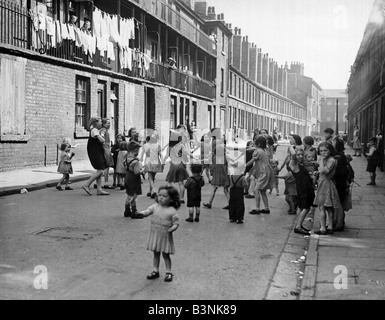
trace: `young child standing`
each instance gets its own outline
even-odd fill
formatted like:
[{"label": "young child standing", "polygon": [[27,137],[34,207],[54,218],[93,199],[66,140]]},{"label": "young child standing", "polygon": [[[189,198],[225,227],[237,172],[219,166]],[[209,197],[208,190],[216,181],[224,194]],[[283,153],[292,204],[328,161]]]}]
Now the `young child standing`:
[{"label": "young child standing", "polygon": [[118,186],[116,183],[119,176],[117,172],[117,163],[120,147],[120,143],[124,141],[125,141],[125,137],[121,134],[117,134],[115,141],[115,143],[111,148],[111,153],[113,158],[114,166],[113,183],[113,187],[115,187],[120,186],[120,182],[118,180]]},{"label": "young child standing", "polygon": [[296,188],[298,201],[298,205],[300,212],[294,231],[295,233],[305,235],[310,235],[310,230],[307,229],[302,225],[313,204],[314,199],[315,197],[312,178],[307,171],[304,166],[304,150],[301,148],[296,148],[296,154],[292,156],[289,166],[292,173],[295,179],[296,183]]},{"label": "young child standing", "polygon": [[[317,193],[314,203],[320,207],[321,215],[321,227],[319,231],[315,231],[316,234],[321,235],[333,234],[334,209],[341,208],[341,206],[337,190],[333,180],[337,166],[337,160],[333,158],[334,148],[331,143],[323,142],[319,146],[319,152],[320,156],[319,163],[319,176]],[[327,216],[330,225],[328,230],[326,226],[326,220]]]},{"label": "young child standing", "polygon": [[296,215],[298,207],[298,199],[296,187],[296,182],[293,173],[292,173],[290,168],[286,168],[289,170],[285,176],[278,176],[279,179],[284,179],[285,185],[285,190],[284,192],[285,196],[285,200],[289,206],[288,214],[291,215]]},{"label": "young child standing", "polygon": [[170,255],[175,253],[175,248],[173,238],[173,232],[179,228],[179,218],[177,212],[181,205],[178,191],[173,187],[162,187],[158,189],[157,203],[151,206],[146,210],[137,214],[138,217],[141,218],[153,215],[151,222],[151,228],[147,246],[147,250],[151,250],[154,254],[153,259],[153,265],[154,269],[152,273],[146,277],[150,280],[159,278],[160,253],[162,253],[166,268],[166,276],[164,280],[170,283],[173,279],[173,275],[170,268],[172,267]]},{"label": "young child standing", "polygon": [[121,141],[119,145],[119,151],[117,157],[116,169],[117,179],[118,186],[119,186],[122,191],[125,187],[125,176],[127,172],[126,168],[125,167],[124,162],[126,158],[128,153],[127,149],[129,144],[125,141]]},{"label": "young child standing", "polygon": [[271,195],[274,188],[276,189],[276,195],[278,196],[280,195],[279,190],[279,182],[278,177],[280,170],[278,167],[279,165],[279,161],[275,159],[271,159],[270,162],[271,166],[273,169],[275,179],[274,180],[274,186],[271,190],[270,188],[270,193]]},{"label": "young child standing", "polygon": [[368,145],[369,149],[369,153],[366,154],[367,160],[368,162],[366,171],[369,172],[370,178],[370,182],[366,185],[375,186],[376,184],[376,171],[380,157],[379,150],[378,152],[377,145],[377,137],[373,137],[369,139]]},{"label": "young child standing", "polygon": [[312,151],[306,151],[304,155],[303,165],[311,177],[313,182],[313,188],[316,189],[317,179],[316,175],[313,173],[317,172],[319,165],[317,161],[316,163],[316,154]]},{"label": "young child standing", "polygon": [[233,174],[230,177],[230,189],[229,212],[229,218],[232,223],[236,222],[238,224],[242,224],[244,219],[245,206],[244,201],[244,194],[248,187],[244,174],[246,168],[245,163],[238,160],[237,162],[233,164],[234,168]]},{"label": "young child standing", "polygon": [[72,188],[68,186],[70,177],[69,175],[73,173],[72,164],[71,164],[73,156],[75,155],[74,153],[70,153],[70,145],[65,143],[63,143],[60,148],[61,152],[60,160],[58,168],[58,173],[64,174],[62,178],[59,182],[56,187],[57,190],[62,191],[64,191],[63,190],[61,186],[64,182],[66,185],[65,190],[73,190]]},{"label": "young child standing", "polygon": [[188,222],[194,222],[194,210],[195,212],[195,222],[199,222],[200,213],[201,197],[201,190],[205,183],[203,177],[202,178],[203,167],[202,165],[194,164],[191,167],[192,176],[188,178],[184,186],[187,191],[187,206],[189,209],[189,218],[185,220]]},{"label": "young child standing", "polygon": [[125,163],[126,171],[125,185],[127,197],[126,199],[124,217],[130,217],[134,219],[137,218],[136,215],[137,212],[136,203],[137,196],[142,194],[141,183],[141,174],[144,170],[138,158],[139,150],[141,146],[140,144],[134,141],[128,142],[127,151],[128,151],[127,156],[124,162]]}]

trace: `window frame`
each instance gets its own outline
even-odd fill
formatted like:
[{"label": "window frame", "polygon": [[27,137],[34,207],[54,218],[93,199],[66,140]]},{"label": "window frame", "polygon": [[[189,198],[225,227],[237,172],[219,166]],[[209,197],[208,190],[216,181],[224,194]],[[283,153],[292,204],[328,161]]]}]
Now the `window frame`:
[{"label": "window frame", "polygon": [[[88,124],[91,116],[91,105],[90,100],[91,82],[91,78],[79,75],[76,75],[75,80],[75,138],[88,138],[89,134],[89,128]],[[84,92],[84,100],[80,101],[78,99],[78,90]],[[82,113],[79,113],[78,109],[79,105],[82,105]],[[82,117],[83,123],[78,123],[78,117]],[[78,87],[80,81],[84,86]]]}]

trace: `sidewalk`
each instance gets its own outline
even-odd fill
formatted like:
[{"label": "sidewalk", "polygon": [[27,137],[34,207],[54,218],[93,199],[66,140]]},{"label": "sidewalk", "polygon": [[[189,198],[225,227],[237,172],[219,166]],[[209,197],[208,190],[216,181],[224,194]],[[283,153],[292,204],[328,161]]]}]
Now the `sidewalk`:
[{"label": "sidewalk", "polygon": [[[384,172],[377,171],[377,186],[367,186],[369,175],[366,171],[367,162],[365,157],[353,157],[352,167],[355,171],[355,180],[360,186],[355,185],[353,189],[353,209],[346,214],[346,224],[345,231],[326,236],[311,235],[308,253],[306,260],[305,273],[301,289],[300,300],[354,300],[358,299],[379,300],[385,300],[385,176]],[[347,288],[343,289],[336,289],[334,282],[336,281],[338,287],[338,279],[340,279],[345,266],[347,270]],[[317,210],[315,217],[313,230],[317,230],[320,225],[320,215]],[[349,148],[345,154],[353,154]]]},{"label": "sidewalk", "polygon": [[[56,185],[62,176],[61,174],[57,173],[57,165],[52,166],[27,168],[6,172],[0,172],[0,196],[3,196],[18,193],[24,188],[30,191],[32,191],[48,187],[52,187]],[[95,171],[92,167],[89,159],[73,162],[73,169],[74,173],[72,174],[70,179],[72,182],[76,182],[88,179]]]}]

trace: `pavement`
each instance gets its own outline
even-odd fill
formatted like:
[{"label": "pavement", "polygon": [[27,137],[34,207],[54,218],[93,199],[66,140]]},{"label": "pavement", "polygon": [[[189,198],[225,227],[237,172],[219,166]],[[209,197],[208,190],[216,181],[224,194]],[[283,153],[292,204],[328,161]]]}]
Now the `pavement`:
[{"label": "pavement", "polygon": [[[385,176],[384,172],[377,171],[377,186],[367,186],[369,175],[366,171],[367,162],[365,157],[353,157],[352,166],[355,172],[355,184],[353,188],[353,209],[346,213],[346,224],[345,231],[326,236],[311,235],[305,266],[305,272],[301,287],[300,300],[385,300]],[[316,211],[313,230],[318,230],[320,225],[320,213]],[[353,154],[350,148],[345,153]]]},{"label": "pavement", "polygon": [[[175,279],[181,290],[167,289],[165,294],[157,291],[162,285],[145,285],[135,271],[140,270],[140,275],[149,270],[141,270],[143,265],[149,266],[150,261],[137,252],[132,238],[145,243],[148,230],[146,223],[134,227],[120,218],[124,192],[116,191],[111,195],[108,206],[103,198],[86,196],[80,189],[80,181],[86,180],[94,171],[88,160],[73,162],[74,173],[71,177],[75,191],[66,193],[67,197],[53,189],[60,177],[56,166],[31,168],[0,173],[0,241],[4,250],[0,251],[0,280],[5,280],[0,296],[6,299],[75,299],[80,298],[153,299],[243,299],[290,300],[344,300],[359,299],[384,300],[385,293],[385,174],[377,171],[377,186],[366,186],[369,181],[365,157],[353,157],[352,167],[355,171],[356,183],[353,189],[353,209],[346,214],[346,231],[332,235],[303,237],[292,232],[294,218],[286,214],[286,204],[283,197],[269,196],[274,211],[271,216],[256,220],[247,213],[253,206],[253,200],[248,202],[242,236],[226,225],[226,217],[219,208],[205,213],[207,221],[197,229],[197,225],[182,225],[183,242],[180,238],[180,252],[191,253],[187,256],[177,256],[176,264],[183,274]],[[30,290],[25,284],[34,277],[29,268],[33,264],[39,264],[42,260],[54,270],[55,290],[47,294]],[[65,226],[55,231],[62,232],[71,229],[71,237],[77,237],[77,228],[84,227],[91,236],[78,242],[67,240],[53,243],[46,237],[34,238],[38,231],[46,231],[53,226]],[[319,226],[319,211],[306,219],[306,226],[317,230]],[[224,196],[220,191],[213,203],[217,206],[225,203]],[[122,251],[131,259],[133,266],[127,271]],[[139,207],[145,207],[150,201],[140,196]],[[23,188],[34,192],[26,196],[18,195]],[[163,173],[157,177],[158,186],[164,180]],[[204,198],[208,197],[210,189],[205,187]],[[127,288],[121,283],[123,278],[128,283]],[[127,241],[127,229],[131,238]],[[104,284],[103,291],[97,286]],[[68,267],[73,271],[68,276]],[[353,154],[350,149],[345,152]]]}]

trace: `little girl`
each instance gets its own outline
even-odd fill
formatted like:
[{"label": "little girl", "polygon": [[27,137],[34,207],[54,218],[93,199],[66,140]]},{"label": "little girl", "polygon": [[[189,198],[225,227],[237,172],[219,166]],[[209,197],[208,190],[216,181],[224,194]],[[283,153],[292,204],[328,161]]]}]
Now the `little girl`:
[{"label": "little girl", "polygon": [[189,218],[185,220],[188,222],[194,222],[193,216],[194,218],[194,209],[195,211],[195,222],[199,222],[200,213],[201,197],[201,190],[205,183],[202,174],[203,169],[202,165],[193,164],[191,167],[192,176],[187,180],[184,187],[187,191],[187,206],[189,209]]},{"label": "little girl", "polygon": [[[273,169],[275,179],[274,180],[274,187],[276,190],[276,195],[279,196],[279,182],[278,178],[279,172],[280,171],[278,167],[279,163],[279,161],[275,159],[271,159],[270,162],[271,166]],[[270,194],[272,194],[273,189],[270,189]]]},{"label": "little girl", "polygon": [[60,150],[62,151],[58,168],[58,173],[64,174],[62,178],[59,182],[56,187],[57,190],[62,191],[64,191],[63,190],[61,186],[64,182],[66,185],[65,190],[73,190],[72,188],[68,186],[70,176],[69,175],[73,173],[72,165],[71,163],[72,157],[76,154],[72,153],[70,155],[70,145],[63,143],[61,146]]},{"label": "little girl", "polygon": [[366,154],[367,160],[368,162],[366,171],[369,172],[371,182],[366,185],[375,186],[376,184],[376,171],[378,164],[380,156],[379,152],[376,146],[377,146],[377,137],[373,137],[369,139],[368,145],[369,149],[369,153]]},{"label": "little girl", "polygon": [[160,255],[162,252],[166,267],[166,276],[164,280],[167,282],[171,282],[173,278],[173,275],[171,271],[171,263],[170,254],[175,254],[175,248],[173,238],[173,232],[179,228],[179,220],[177,212],[181,205],[178,191],[173,187],[162,187],[158,189],[157,203],[151,206],[146,210],[137,214],[138,218],[141,218],[153,215],[151,222],[151,228],[148,242],[147,249],[154,252],[153,263],[154,271],[146,278],[150,280],[159,278]]},{"label": "little girl", "polygon": [[[319,152],[320,156],[319,163],[319,176],[317,193],[314,203],[320,207],[321,215],[321,227],[319,231],[314,232],[319,235],[333,234],[334,209],[341,208],[341,206],[337,190],[333,180],[337,166],[337,160],[333,159],[334,147],[329,142],[322,142],[319,146]],[[331,224],[331,228],[327,230],[326,223],[326,217],[328,217],[329,224]]]},{"label": "little girl", "polygon": [[314,193],[313,182],[311,177],[308,172],[304,166],[304,150],[298,147],[296,150],[296,154],[292,156],[289,166],[292,173],[295,179],[296,183],[296,188],[298,201],[298,205],[300,212],[294,231],[295,233],[305,235],[310,235],[310,230],[306,229],[302,224],[310,210],[313,203],[315,197]]},{"label": "little girl", "polygon": [[141,174],[144,170],[138,158],[137,158],[141,145],[134,141],[128,143],[127,149],[128,151],[127,156],[124,162],[125,163],[126,171],[125,185],[127,197],[126,199],[124,217],[130,217],[134,219],[137,218],[136,213],[137,213],[136,202],[137,196],[142,194],[141,183]]},{"label": "little girl", "polygon": [[[115,144],[111,147],[111,151],[114,163],[113,185],[113,187],[117,187],[116,181],[119,176],[117,172],[117,161],[120,148],[120,143],[124,141],[125,141],[125,137],[121,134],[117,134],[115,141]],[[118,180],[118,187],[120,183]]]},{"label": "little girl", "polygon": [[243,224],[244,215],[245,209],[244,197],[245,189],[246,191],[248,186],[244,176],[244,172],[246,167],[244,161],[239,160],[229,165],[234,167],[230,176],[230,188],[229,211],[229,216],[230,222],[239,224]]},{"label": "little girl", "polygon": [[122,191],[124,189],[125,181],[126,169],[124,164],[124,160],[126,159],[128,153],[127,149],[128,143],[125,141],[121,141],[119,145],[119,151],[117,157],[116,167],[117,181],[118,185]]}]

